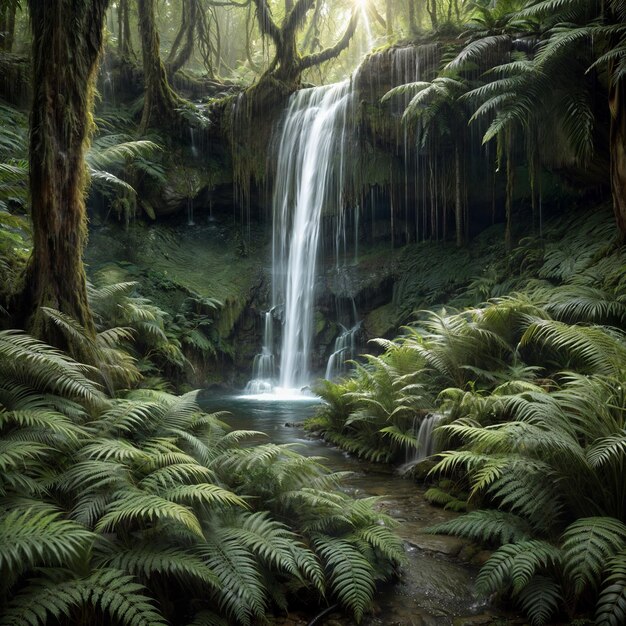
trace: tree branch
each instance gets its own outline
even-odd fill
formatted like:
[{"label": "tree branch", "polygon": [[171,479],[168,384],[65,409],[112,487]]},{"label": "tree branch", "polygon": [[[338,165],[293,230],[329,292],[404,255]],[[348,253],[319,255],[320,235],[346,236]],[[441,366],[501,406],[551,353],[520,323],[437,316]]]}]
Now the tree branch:
[{"label": "tree branch", "polygon": [[318,53],[305,56],[300,60],[300,69],[303,70],[313,67],[338,56],[349,44],[351,39],[354,34],[359,18],[359,12],[354,10],[347,28],[342,37],[334,46],[325,49]]},{"label": "tree branch", "polygon": [[281,31],[272,18],[271,11],[267,2],[267,0],[253,0],[256,7],[258,21],[262,34],[268,36],[278,45],[282,38]]},{"label": "tree branch", "polygon": [[282,30],[285,32],[291,32],[298,29],[304,21],[308,12],[312,7],[315,1],[316,0],[298,0],[290,13],[286,16]]}]

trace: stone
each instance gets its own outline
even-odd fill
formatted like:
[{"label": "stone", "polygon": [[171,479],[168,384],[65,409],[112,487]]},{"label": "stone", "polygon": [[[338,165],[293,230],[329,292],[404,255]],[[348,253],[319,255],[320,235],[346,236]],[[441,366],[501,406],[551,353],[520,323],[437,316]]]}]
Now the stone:
[{"label": "stone", "polygon": [[408,544],[418,549],[432,552],[436,552],[450,556],[457,556],[466,544],[466,541],[458,538],[441,535],[417,534],[409,538],[404,537]]}]

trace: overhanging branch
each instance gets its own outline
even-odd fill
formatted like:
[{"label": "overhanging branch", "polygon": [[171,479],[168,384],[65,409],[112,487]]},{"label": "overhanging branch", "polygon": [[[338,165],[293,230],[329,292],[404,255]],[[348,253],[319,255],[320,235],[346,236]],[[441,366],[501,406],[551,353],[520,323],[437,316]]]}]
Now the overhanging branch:
[{"label": "overhanging branch", "polygon": [[289,14],[286,16],[283,28],[284,32],[291,32],[298,29],[304,22],[307,14],[314,4],[315,0],[298,0]]},{"label": "overhanging branch", "polygon": [[281,31],[274,21],[271,14],[271,10],[266,0],[253,0],[256,7],[258,21],[262,34],[268,36],[278,45],[281,40]]},{"label": "overhanging branch", "polygon": [[300,68],[303,70],[313,67],[338,56],[349,44],[358,24],[359,16],[359,12],[354,10],[347,28],[342,37],[334,46],[325,49],[317,53],[304,56],[300,61]]}]

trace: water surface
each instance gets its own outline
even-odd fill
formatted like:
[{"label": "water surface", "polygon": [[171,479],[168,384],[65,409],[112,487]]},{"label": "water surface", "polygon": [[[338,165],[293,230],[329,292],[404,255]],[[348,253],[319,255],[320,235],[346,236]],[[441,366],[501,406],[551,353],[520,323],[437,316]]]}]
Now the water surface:
[{"label": "water surface", "polygon": [[205,392],[199,395],[199,403],[208,411],[227,410],[231,414],[223,420],[235,429],[261,430],[266,435],[258,437],[258,441],[297,445],[297,450],[303,455],[324,457],[326,465],[333,471],[352,471],[351,476],[346,480],[344,489],[356,497],[377,496],[381,497],[381,507],[400,522],[398,532],[405,541],[407,563],[400,583],[386,585],[377,596],[374,615],[368,617],[361,623],[367,626],[451,626],[456,618],[486,613],[486,605],[476,598],[473,587],[476,570],[454,557],[463,546],[463,542],[455,538],[431,537],[423,532],[426,527],[455,515],[431,506],[422,497],[423,490],[411,481],[402,479],[390,469],[360,461],[337,448],[307,434],[301,426],[303,421],[314,413],[320,402],[314,398],[302,398],[298,400],[265,400],[259,397],[227,396]]}]

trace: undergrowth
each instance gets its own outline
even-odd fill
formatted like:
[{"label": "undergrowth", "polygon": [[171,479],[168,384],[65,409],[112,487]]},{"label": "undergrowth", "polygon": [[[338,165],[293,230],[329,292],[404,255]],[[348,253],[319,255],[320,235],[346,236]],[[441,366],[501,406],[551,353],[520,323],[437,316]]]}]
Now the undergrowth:
[{"label": "undergrowth", "polygon": [[[607,211],[560,219],[546,226],[545,237],[524,239],[508,259],[495,260],[464,289],[453,290],[446,308],[419,311],[397,340],[375,340],[380,356],[368,355],[349,378],[338,382],[322,381],[315,390],[327,401],[308,426],[354,454],[373,461],[398,462],[415,453],[419,423],[430,414],[440,415],[440,425],[435,432],[440,452],[429,461],[437,463],[429,475],[440,480],[426,494],[432,502],[469,514],[433,528],[433,532],[456,534],[487,545],[495,551],[483,567],[477,581],[479,592],[512,598],[536,626],[558,619],[594,616],[596,623],[616,625],[626,622],[626,494],[623,472],[626,462],[626,250],[613,242],[614,226]],[[432,286],[434,297],[441,294],[440,286],[455,268],[431,266],[429,278],[409,276],[404,283],[423,297],[425,281]]]}]

